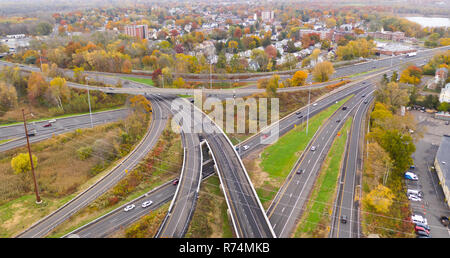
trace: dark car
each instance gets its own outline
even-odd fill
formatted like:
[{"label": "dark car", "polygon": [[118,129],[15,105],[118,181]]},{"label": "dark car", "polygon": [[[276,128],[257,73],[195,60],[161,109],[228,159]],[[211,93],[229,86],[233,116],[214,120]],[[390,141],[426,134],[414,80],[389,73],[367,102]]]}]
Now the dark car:
[{"label": "dark car", "polygon": [[420,236],[425,236],[429,237],[430,235],[431,234],[426,232],[426,231],[425,231],[420,230],[416,231],[416,234]]},{"label": "dark car", "polygon": [[342,109],[342,110],[346,110],[347,108],[345,105]]},{"label": "dark car", "polygon": [[442,216],[440,219],[441,223],[445,226],[448,226],[450,223],[449,218],[446,216]]},{"label": "dark car", "polygon": [[342,215],[341,218],[341,223],[346,224],[347,222],[347,216],[346,215]]},{"label": "dark car", "polygon": [[28,132],[28,136],[35,136],[36,135],[36,131],[34,130],[32,130]]},{"label": "dark car", "polygon": [[338,123],[340,123],[342,121],[339,119],[335,121]]},{"label": "dark car", "polygon": [[294,114],[298,115],[301,114],[301,111],[299,111]]},{"label": "dark car", "polygon": [[296,117],[299,118],[299,119],[304,117],[302,116],[304,115],[300,115]]},{"label": "dark car", "polygon": [[305,171],[303,169],[299,169],[296,173],[297,174],[301,174]]},{"label": "dark car", "polygon": [[361,96],[362,98],[366,96],[365,94]]},{"label": "dark car", "polygon": [[179,179],[177,177],[173,182],[173,183],[171,184],[176,185],[179,183]]}]

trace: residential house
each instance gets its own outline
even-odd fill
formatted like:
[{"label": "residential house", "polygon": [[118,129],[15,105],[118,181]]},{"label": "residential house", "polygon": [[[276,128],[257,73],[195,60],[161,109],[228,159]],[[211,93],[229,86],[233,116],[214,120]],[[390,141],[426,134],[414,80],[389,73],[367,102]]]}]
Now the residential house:
[{"label": "residential house", "polygon": [[439,97],[439,101],[442,103],[442,102],[446,102],[450,103],[450,83],[447,83],[444,88],[441,89],[441,92]]}]

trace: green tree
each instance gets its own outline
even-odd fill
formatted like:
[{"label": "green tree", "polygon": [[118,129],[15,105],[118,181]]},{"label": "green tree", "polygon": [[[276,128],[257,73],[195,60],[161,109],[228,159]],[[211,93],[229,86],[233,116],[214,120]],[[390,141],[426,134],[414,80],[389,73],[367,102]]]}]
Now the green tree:
[{"label": "green tree", "polygon": [[394,166],[397,172],[403,173],[413,162],[411,155],[415,152],[416,149],[411,136],[403,134],[397,130],[387,130],[381,135],[381,139],[379,139],[379,144],[388,152],[390,157],[393,161]]},{"label": "green tree", "polygon": [[52,25],[46,22],[42,22],[38,24],[37,24],[35,28],[35,31],[37,35],[47,35],[51,33],[52,31]]},{"label": "green tree", "polygon": [[439,105],[438,110],[443,112],[450,111],[450,103],[444,102],[443,102]]}]

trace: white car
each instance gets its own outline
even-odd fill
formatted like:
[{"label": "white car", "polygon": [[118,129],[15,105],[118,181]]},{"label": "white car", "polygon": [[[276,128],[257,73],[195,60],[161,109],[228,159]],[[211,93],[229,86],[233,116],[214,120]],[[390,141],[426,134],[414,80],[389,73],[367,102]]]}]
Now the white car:
[{"label": "white car", "polygon": [[318,104],[317,103],[313,103],[313,106],[317,106]]},{"label": "white car", "polygon": [[407,179],[411,180],[416,181],[418,180],[418,176],[415,174],[409,171],[405,173],[404,177]]},{"label": "white car", "polygon": [[423,200],[419,197],[415,195],[411,194],[409,196],[408,194],[408,199],[412,201],[421,201]]},{"label": "white car", "polygon": [[311,149],[311,151],[315,151],[316,150],[316,146],[312,146]]},{"label": "white car", "polygon": [[127,206],[124,208],[124,211],[127,211],[132,210],[135,206],[136,205],[132,204]]},{"label": "white car", "polygon": [[56,119],[51,119],[53,120],[50,120],[47,122],[51,123],[55,123],[56,121]]},{"label": "white car", "polygon": [[427,223],[427,219],[422,217],[421,215],[412,215],[411,218],[412,222],[415,223],[421,223],[427,225],[428,225]]},{"label": "white car", "polygon": [[245,150],[249,149],[249,145],[244,145],[243,148],[243,150]]},{"label": "white car", "polygon": [[149,206],[154,202],[150,201],[144,201],[146,202],[142,203],[142,208],[145,208]]}]

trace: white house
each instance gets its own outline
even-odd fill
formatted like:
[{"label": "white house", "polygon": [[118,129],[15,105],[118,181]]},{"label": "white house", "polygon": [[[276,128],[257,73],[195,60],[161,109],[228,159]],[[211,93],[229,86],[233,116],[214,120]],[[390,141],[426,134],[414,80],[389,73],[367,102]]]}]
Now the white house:
[{"label": "white house", "polygon": [[439,100],[442,104],[442,102],[446,102],[450,103],[450,83],[447,83],[444,88],[442,88],[440,95]]}]

